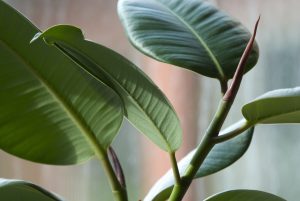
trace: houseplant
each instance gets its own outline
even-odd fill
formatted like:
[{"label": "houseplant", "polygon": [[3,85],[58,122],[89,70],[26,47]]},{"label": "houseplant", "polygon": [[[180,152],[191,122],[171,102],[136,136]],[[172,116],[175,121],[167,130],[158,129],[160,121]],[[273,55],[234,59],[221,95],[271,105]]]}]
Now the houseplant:
[{"label": "houseplant", "polygon": [[[190,176],[181,181],[178,176],[174,152],[178,149],[180,142],[180,130],[176,115],[164,96],[147,77],[132,64],[121,56],[106,48],[84,40],[80,30],[71,26],[59,26],[51,28],[38,36],[36,40],[29,45],[29,41],[38,30],[28,23],[25,19],[3,4],[1,8],[1,18],[5,20],[7,16],[13,16],[13,22],[20,25],[22,32],[27,38],[13,36],[14,27],[8,27],[1,20],[2,39],[8,46],[2,49],[4,61],[2,65],[6,67],[8,63],[16,69],[12,72],[4,68],[2,83],[3,88],[1,97],[9,95],[2,103],[4,113],[1,136],[1,149],[23,158],[42,163],[53,164],[74,164],[87,159],[95,154],[103,161],[103,165],[110,176],[112,185],[116,193],[116,199],[125,199],[125,194],[122,183],[118,181],[108,160],[105,151],[116,134],[124,115],[138,128],[153,141],[170,154],[179,190],[173,192],[184,192],[180,189],[182,184],[191,181]],[[120,1],[119,11],[128,33],[135,46],[154,58],[190,69],[208,76],[217,78],[221,84],[222,92],[227,94],[224,99],[224,107],[226,112],[221,112],[222,118],[214,121],[222,121],[234,98],[229,92],[236,93],[242,74],[238,72],[234,88],[227,93],[226,85],[228,80],[233,76],[239,59],[250,36],[246,31],[228,17],[211,6],[200,1],[165,2],[155,1]],[[218,144],[210,144],[216,149],[223,149],[229,147],[228,143],[237,144],[227,140],[259,122],[267,123],[298,122],[297,114],[278,117],[278,114],[284,114],[291,111],[285,111],[279,106],[290,101],[297,106],[297,88],[293,91],[282,90],[245,106],[243,110],[246,119],[236,124],[237,127],[228,132],[224,131],[226,137],[213,136]],[[242,155],[248,146],[252,130],[248,131],[234,139],[245,144],[235,149],[236,155],[228,161],[222,162],[211,167],[203,163],[199,175],[204,176],[219,170],[229,165]],[[186,30],[186,24],[179,18],[174,20],[170,14],[184,16],[181,11],[188,13],[188,18],[193,17],[191,23],[195,23],[212,37],[212,45],[216,50],[210,52],[207,46],[198,43],[206,39],[198,38],[198,42],[193,39],[190,34],[198,35],[198,30]],[[261,107],[260,104],[278,104],[279,111],[264,111],[264,106],[258,111],[267,114],[268,120],[265,116],[259,117],[253,108]],[[49,136],[45,144],[33,151],[31,142],[39,142],[40,132],[32,133],[41,129],[45,133],[45,127],[50,129],[44,134],[43,139]],[[248,71],[257,60],[257,48],[255,44],[250,56],[249,63],[245,66]],[[162,185],[154,196],[165,196],[167,187]],[[222,123],[216,122],[217,128],[213,125],[211,134],[217,135]],[[90,119],[97,107],[101,109],[94,121]],[[12,50],[22,55],[26,62],[19,62],[20,58],[13,54]],[[21,82],[22,86],[27,88],[19,88],[15,87],[16,80]],[[58,48],[51,48],[45,45],[42,39]],[[21,102],[14,102],[21,94],[23,98]],[[196,166],[200,166],[199,156],[195,160]],[[84,91],[89,99],[79,96]],[[19,129],[20,125],[31,125],[23,129]],[[199,152],[203,161],[205,156],[204,152]],[[64,151],[57,150],[64,144]],[[188,165],[189,160],[184,161],[183,166]],[[6,90],[14,87],[18,89],[11,91]],[[28,65],[33,67],[29,68],[24,67],[24,63]],[[245,193],[258,194],[256,192],[249,191]],[[29,132],[32,139],[27,141]],[[191,4],[196,9],[191,12]],[[219,58],[213,55],[217,49],[217,54]],[[6,121],[12,118],[16,121]],[[32,125],[32,120],[38,121]],[[103,127],[97,127],[100,122]],[[159,194],[163,189],[164,195]],[[178,131],[173,134],[172,129]],[[61,51],[66,55],[61,54],[57,49]],[[59,68],[53,68],[59,64]],[[206,70],[205,65],[210,66]],[[143,111],[143,105],[147,110]],[[217,63],[221,60],[222,65]],[[153,109],[158,107],[157,112]],[[293,111],[298,109],[293,107]],[[104,118],[101,114],[106,114]]]}]

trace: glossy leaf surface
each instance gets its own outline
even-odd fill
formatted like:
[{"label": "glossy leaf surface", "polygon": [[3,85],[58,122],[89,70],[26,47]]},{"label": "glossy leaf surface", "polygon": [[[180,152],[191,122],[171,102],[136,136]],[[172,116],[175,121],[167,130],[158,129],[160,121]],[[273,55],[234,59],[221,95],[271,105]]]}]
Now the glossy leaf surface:
[{"label": "glossy leaf surface", "polygon": [[233,191],[229,191],[218,194],[204,200],[207,201],[284,201],[286,200],[272,194],[260,191],[252,190],[231,190]]},{"label": "glossy leaf surface", "polygon": [[58,197],[59,196],[55,195],[36,185],[31,183],[19,180],[0,179],[0,199],[4,201],[63,201],[63,199]]},{"label": "glossy leaf surface", "polygon": [[178,149],[181,143],[181,130],[178,118],[172,107],[165,96],[147,76],[133,64],[122,56],[111,50],[98,44],[85,40],[81,30],[75,27],[67,25],[58,25],[47,30],[41,34],[36,34],[38,38],[44,38],[49,44],[53,44],[80,65],[84,69],[98,79],[103,81],[110,86],[115,89],[122,98],[125,109],[126,116],[129,120],[135,126],[161,148],[169,152],[172,152]]},{"label": "glossy leaf surface", "polygon": [[[229,166],[239,159],[247,150],[251,142],[254,130],[254,128],[250,128],[242,134],[222,143],[216,144],[206,158],[197,173],[195,178],[200,178],[212,174],[221,170]],[[152,188],[146,196],[145,201],[164,201],[169,197],[173,187],[174,183],[174,179],[173,174],[170,169]],[[183,175],[186,169],[194,154],[195,150],[193,150],[179,162],[178,166],[181,175]]]},{"label": "glossy leaf surface", "polygon": [[242,108],[242,112],[245,118],[253,124],[260,123],[264,124],[287,123],[300,123],[300,87],[295,88],[282,89],[271,91],[259,97],[255,100],[247,104]]},{"label": "glossy leaf surface", "polygon": [[35,27],[23,16],[0,0],[0,102],[0,148],[7,152],[25,159],[42,163],[63,165],[80,163],[90,158],[97,152],[98,156],[106,154],[106,150],[118,132],[123,119],[122,104],[117,94],[110,88],[82,71],[77,65],[54,48],[48,46],[41,40],[37,40],[34,44],[30,44],[30,40],[39,30]]},{"label": "glossy leaf surface", "polygon": [[[183,67],[204,75],[222,80],[226,80],[232,78],[238,64],[240,58],[250,38],[250,33],[238,22],[205,1],[201,0],[136,0],[118,0],[118,13],[130,40],[137,49],[149,56],[160,61]],[[245,72],[252,68],[256,64],[258,57],[258,47],[255,43],[253,49],[247,64]]]}]

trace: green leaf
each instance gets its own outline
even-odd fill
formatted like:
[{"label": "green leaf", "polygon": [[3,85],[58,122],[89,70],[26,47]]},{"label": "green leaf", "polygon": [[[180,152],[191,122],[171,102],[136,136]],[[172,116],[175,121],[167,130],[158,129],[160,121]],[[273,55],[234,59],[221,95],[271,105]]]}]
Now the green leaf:
[{"label": "green leaf", "polygon": [[[254,130],[254,127],[249,129],[240,135],[222,143],[216,144],[206,158],[197,173],[195,178],[203,177],[217,172],[229,166],[239,159],[247,150],[251,142]],[[171,193],[174,183],[174,179],[171,169],[160,179],[156,183],[149,192],[144,200],[145,201],[162,201],[167,200]],[[183,175],[191,160],[196,150],[193,150],[181,160],[178,164],[179,171],[181,176]]]},{"label": "green leaf", "polygon": [[126,117],[143,133],[148,136],[151,140],[161,148],[169,152],[172,152],[178,149],[181,143],[181,130],[178,118],[175,112],[165,96],[147,76],[133,64],[124,57],[109,49],[93,42],[85,40],[81,30],[75,27],[67,25],[59,25],[49,29],[41,34],[37,34],[36,37],[43,38],[50,44],[54,45],[75,61],[84,69],[98,79],[101,80],[117,91],[123,101],[125,108]]},{"label": "green leaf", "polygon": [[254,124],[259,123],[265,124],[292,123],[300,123],[300,87],[295,88],[282,89],[271,91],[259,97],[255,100],[247,104],[242,108],[242,112],[245,118],[254,125]]},{"label": "green leaf", "polygon": [[273,195],[269,193],[264,192],[255,190],[231,190],[233,191],[229,191],[221,193],[205,199],[205,201],[286,201],[286,200],[277,196]]},{"label": "green leaf", "polygon": [[0,108],[0,148],[7,152],[25,159],[41,163],[63,165],[81,163],[95,155],[102,157],[118,132],[123,119],[122,103],[117,94],[110,88],[81,70],[76,64],[52,47],[47,46],[42,40],[38,40],[33,44],[28,43],[39,30],[35,27],[23,16],[0,0]]},{"label": "green leaf", "polygon": [[36,185],[25,181],[17,180],[1,179],[0,177],[0,199],[6,201],[63,201],[63,199],[58,197],[59,196],[55,195]]},{"label": "green leaf", "polygon": [[[194,71],[203,75],[219,79],[224,81],[233,77],[240,58],[250,38],[250,34],[241,24],[217,9],[206,1],[200,0],[118,0],[118,13],[130,40],[136,48],[145,54],[157,60],[176,65]],[[249,70],[256,64],[258,57],[258,47],[255,43],[253,49],[245,69],[245,73]]]}]

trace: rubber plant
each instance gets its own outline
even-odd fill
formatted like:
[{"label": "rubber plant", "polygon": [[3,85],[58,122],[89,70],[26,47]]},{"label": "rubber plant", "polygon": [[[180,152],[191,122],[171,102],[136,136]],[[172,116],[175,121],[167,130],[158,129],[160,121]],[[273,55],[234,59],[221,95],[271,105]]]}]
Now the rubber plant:
[{"label": "rubber plant", "polygon": [[[174,154],[180,147],[182,133],[177,115],[167,98],[151,80],[135,65],[123,56],[108,48],[86,39],[79,28],[69,25],[57,25],[42,32],[16,10],[0,0],[0,147],[4,151],[24,159],[43,164],[70,165],[81,163],[95,157],[100,161],[109,181],[115,201],[124,201],[128,200],[125,178],[118,158],[111,145],[122,124],[123,118],[127,118],[138,130],[169,155],[171,169],[156,183],[143,200],[148,201],[181,201],[194,179],[210,175],[227,167],[236,161],[245,153],[251,142],[255,125],[262,124],[300,123],[300,88],[282,89],[269,92],[244,105],[241,109],[244,118],[231,126],[222,130],[223,124],[234,101],[244,74],[253,68],[257,62],[259,53],[255,38],[259,19],[256,24],[252,35],[241,24],[206,1],[200,0],[118,0],[118,13],[130,41],[141,52],[157,60],[190,70],[219,81],[222,97],[217,110],[199,145],[178,163]],[[62,198],[30,182],[6,179],[0,179],[0,199],[13,201],[22,200],[62,201]],[[210,196],[206,201],[250,201],[265,200],[280,201],[285,199],[265,192],[245,189],[237,189]]]}]

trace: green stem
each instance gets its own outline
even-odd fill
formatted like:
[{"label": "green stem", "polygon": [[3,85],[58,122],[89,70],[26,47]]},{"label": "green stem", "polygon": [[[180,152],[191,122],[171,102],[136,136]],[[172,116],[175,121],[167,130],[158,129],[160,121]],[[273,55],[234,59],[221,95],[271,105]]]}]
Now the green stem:
[{"label": "green stem", "polygon": [[172,167],[173,173],[175,180],[175,185],[181,186],[180,185],[181,181],[180,174],[178,168],[176,157],[174,152],[173,152],[169,154],[171,155],[170,156]]},{"label": "green stem", "polygon": [[213,138],[214,143],[220,143],[228,140],[233,138],[242,133],[248,129],[252,126],[254,125],[248,121],[244,119],[243,120],[238,122],[234,125],[232,125],[236,127],[235,128],[228,131],[226,131],[227,129],[223,132],[221,131],[219,136]]},{"label": "green stem", "polygon": [[178,188],[174,188],[169,199],[169,201],[178,201],[182,200],[192,181],[199,168],[208,154],[215,144],[213,140],[213,138],[217,136],[223,124],[233,102],[223,101],[223,99],[220,103],[216,113],[213,119],[200,143],[197,148],[192,160],[186,170],[185,174],[181,179],[181,184]]},{"label": "green stem", "polygon": [[125,188],[122,187],[117,178],[115,174],[111,164],[107,155],[104,155],[100,160],[106,174],[108,178],[112,191],[115,201],[126,201],[128,200],[127,196],[127,192]]}]

